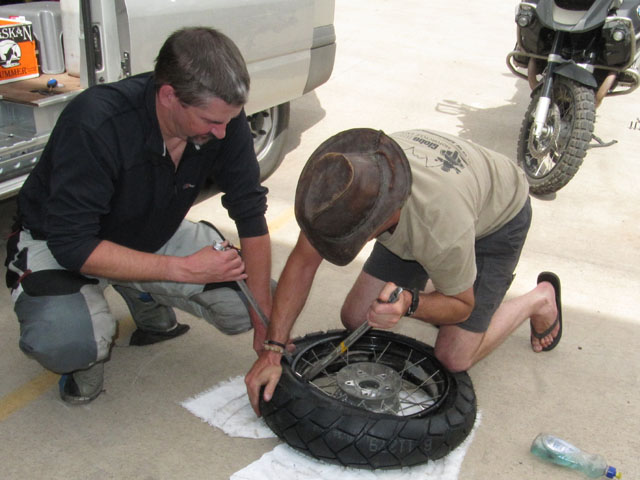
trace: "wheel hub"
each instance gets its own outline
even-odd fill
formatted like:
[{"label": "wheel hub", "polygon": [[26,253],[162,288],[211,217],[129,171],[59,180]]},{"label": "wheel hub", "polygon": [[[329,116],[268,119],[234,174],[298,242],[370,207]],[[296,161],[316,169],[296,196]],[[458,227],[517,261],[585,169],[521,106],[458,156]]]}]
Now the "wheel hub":
[{"label": "wheel hub", "polygon": [[539,160],[543,159],[551,151],[557,149],[557,140],[560,133],[561,119],[560,111],[557,105],[553,104],[550,109],[543,131],[540,137],[536,138],[534,134],[535,128],[535,124],[531,125],[528,144],[530,154],[535,158]]},{"label": "wheel hub", "polygon": [[337,374],[337,382],[340,389],[345,394],[349,403],[361,405],[370,410],[380,410],[397,409],[400,403],[399,396],[402,386],[402,378],[396,371],[389,367],[381,364],[369,362],[361,362],[344,366]]},{"label": "wheel hub", "polygon": [[277,122],[277,108],[272,108],[269,110],[258,112],[248,117],[248,121],[252,136],[253,137],[254,147],[258,161],[261,161],[266,155],[271,142],[272,142],[275,135],[275,126]]}]

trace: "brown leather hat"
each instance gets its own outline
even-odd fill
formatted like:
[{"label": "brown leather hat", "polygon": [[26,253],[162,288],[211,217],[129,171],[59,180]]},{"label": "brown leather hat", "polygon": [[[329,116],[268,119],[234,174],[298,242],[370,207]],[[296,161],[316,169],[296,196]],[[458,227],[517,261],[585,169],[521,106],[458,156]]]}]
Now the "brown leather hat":
[{"label": "brown leather hat", "polygon": [[324,142],[316,149],[307,162],[298,181],[295,200],[295,215],[301,229],[314,247],[324,259],[337,265],[345,265],[353,260],[375,231],[403,205],[409,195],[411,187],[411,172],[407,158],[399,145],[383,132],[365,128],[356,128],[338,133]]}]

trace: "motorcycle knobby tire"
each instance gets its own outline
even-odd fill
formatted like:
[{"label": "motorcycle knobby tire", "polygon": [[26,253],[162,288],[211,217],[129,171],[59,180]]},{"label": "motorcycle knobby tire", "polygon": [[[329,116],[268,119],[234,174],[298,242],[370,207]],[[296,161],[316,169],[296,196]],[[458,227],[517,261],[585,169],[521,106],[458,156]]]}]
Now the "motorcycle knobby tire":
[{"label": "motorcycle knobby tire", "polygon": [[551,108],[557,108],[560,113],[560,137],[557,141],[558,145],[550,146],[550,153],[555,159],[555,165],[547,173],[540,175],[536,173],[537,167],[539,161],[534,158],[529,149],[530,138],[533,134],[533,128],[535,111],[540,98],[541,87],[534,92],[521,127],[518,141],[517,154],[517,163],[524,171],[528,179],[530,192],[537,195],[543,195],[556,192],[566,185],[575,176],[585,157],[594,130],[595,118],[595,93],[593,89],[570,79],[559,76],[554,79],[552,90],[552,103]]},{"label": "motorcycle knobby tire", "polygon": [[[471,432],[476,416],[476,397],[471,380],[466,372],[452,373],[442,369],[448,380],[449,386],[446,396],[437,409],[406,416],[398,416],[386,413],[378,413],[346,403],[331,397],[297,375],[291,368],[296,359],[295,355],[290,359],[282,358],[282,375],[271,401],[265,402],[261,393],[260,409],[265,421],[278,437],[296,450],[320,460],[338,465],[366,469],[387,469],[414,466],[444,457],[458,446]],[[358,341],[366,341],[367,336],[383,336],[386,341],[400,342],[429,356],[436,362],[432,347],[411,338],[382,330],[372,330]],[[310,334],[294,341],[298,351],[309,343],[322,341],[323,337],[336,336],[335,332]]]}]

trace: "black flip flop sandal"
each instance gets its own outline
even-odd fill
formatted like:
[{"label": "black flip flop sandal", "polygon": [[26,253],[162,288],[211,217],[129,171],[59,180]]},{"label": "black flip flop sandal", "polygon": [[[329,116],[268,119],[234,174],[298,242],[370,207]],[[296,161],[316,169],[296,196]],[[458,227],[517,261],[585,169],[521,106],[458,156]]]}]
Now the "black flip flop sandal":
[{"label": "black flip flop sandal", "polygon": [[530,325],[531,331],[531,335],[538,339],[541,339],[550,334],[556,327],[559,323],[559,330],[552,343],[546,347],[543,347],[542,351],[549,351],[556,347],[561,339],[563,327],[562,318],[561,295],[560,281],[558,276],[551,272],[543,272],[538,275],[537,283],[548,282],[553,286],[555,293],[555,299],[558,313],[556,319],[551,326],[544,331],[539,333],[535,331],[532,325]]}]

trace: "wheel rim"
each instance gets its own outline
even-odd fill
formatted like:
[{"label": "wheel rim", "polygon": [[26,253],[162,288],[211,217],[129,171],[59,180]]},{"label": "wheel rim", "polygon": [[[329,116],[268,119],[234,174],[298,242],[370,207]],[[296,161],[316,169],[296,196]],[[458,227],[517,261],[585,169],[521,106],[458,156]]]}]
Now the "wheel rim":
[{"label": "wheel rim", "polygon": [[272,107],[267,110],[255,113],[247,118],[253,139],[254,148],[258,162],[261,162],[268,154],[274,142],[277,133],[278,117],[278,107]]},{"label": "wheel rim", "polygon": [[535,123],[530,125],[528,144],[524,165],[528,175],[533,178],[542,178],[549,174],[558,164],[568,145],[575,119],[575,103],[571,90],[565,85],[559,82],[553,90],[553,103],[550,109],[545,125],[549,131],[538,140],[534,138]]},{"label": "wheel rim", "polygon": [[[341,402],[373,412],[405,417],[412,416],[420,416],[437,409],[447,396],[450,384],[448,374],[434,356],[423,347],[419,348],[411,343],[388,338],[381,335],[368,334],[353,345],[340,357],[310,381],[310,384],[323,394]],[[336,335],[307,346],[297,352],[292,364],[293,371],[300,376],[318,360],[337,348],[342,340],[342,336]]]}]

